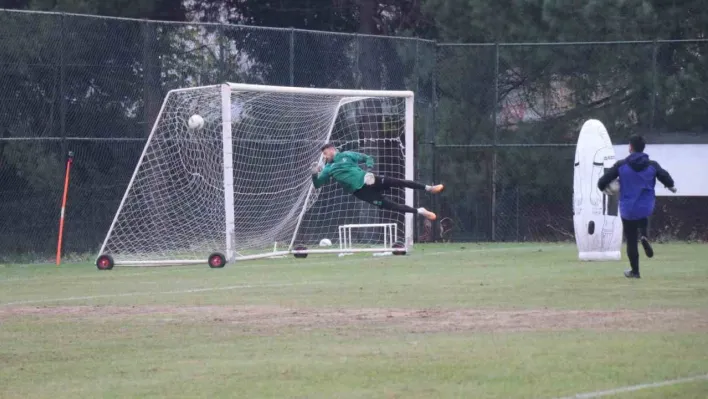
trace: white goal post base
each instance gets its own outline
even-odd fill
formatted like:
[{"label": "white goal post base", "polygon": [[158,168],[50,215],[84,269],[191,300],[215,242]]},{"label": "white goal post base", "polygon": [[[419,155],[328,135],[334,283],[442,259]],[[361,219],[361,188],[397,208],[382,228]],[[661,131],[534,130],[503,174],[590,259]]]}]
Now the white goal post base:
[{"label": "white goal post base", "polygon": [[[339,249],[308,249],[302,250],[295,250],[272,252],[254,255],[243,255],[229,262],[235,262],[271,258],[285,258],[289,255],[293,255],[300,254],[304,255],[321,254],[340,254],[343,252]],[[175,259],[173,260],[145,261],[137,261],[115,262],[115,266],[120,266],[127,267],[131,266],[135,267],[140,266],[176,266],[203,265],[208,262],[205,260],[191,260]],[[354,248],[347,250],[347,254],[366,253],[383,253],[392,252],[392,248],[380,248]],[[405,252],[409,251],[409,248],[404,247],[400,249],[395,249]]]},{"label": "white goal post base", "polygon": [[609,252],[579,252],[578,259],[581,261],[590,261],[588,262],[597,261],[614,261],[621,260],[621,251],[611,251]]},{"label": "white goal post base", "polygon": [[[120,266],[144,266],[210,264],[214,257],[222,258],[221,266],[226,262],[294,255],[352,252],[378,252],[394,249],[393,244],[400,239],[403,248],[408,251],[413,246],[414,215],[397,213],[363,204],[333,182],[316,189],[311,182],[310,164],[321,161],[321,147],[330,142],[340,151],[355,151],[375,158],[375,173],[406,180],[414,180],[414,93],[409,91],[343,90],[225,83],[217,85],[171,90],[165,98],[142,153],[101,247],[97,262]],[[414,190],[393,187],[387,194],[393,201],[414,207]],[[321,236],[334,236],[338,231],[347,244],[341,248],[315,248]],[[387,225],[375,234],[352,234],[350,229],[369,225]],[[187,122],[195,116],[204,122],[196,125]]]},{"label": "white goal post base", "polygon": [[[398,244],[404,247],[403,243],[398,243],[398,230],[395,223],[369,223],[367,224],[349,224],[339,226],[338,230],[340,253],[341,256],[353,253],[352,250],[355,249],[352,238],[352,230],[357,229],[382,229],[383,245],[384,246],[371,248],[372,251],[381,252],[390,252],[394,249],[394,245]],[[405,248],[398,248],[398,250],[405,250]]]},{"label": "white goal post base", "polygon": [[[338,249],[308,249],[306,250],[293,250],[287,253],[292,254],[338,254],[343,253]],[[376,253],[391,252],[393,249],[375,248],[354,248],[347,251],[347,253],[355,254],[356,253]],[[405,248],[397,249],[398,250],[404,251],[407,249]]]}]

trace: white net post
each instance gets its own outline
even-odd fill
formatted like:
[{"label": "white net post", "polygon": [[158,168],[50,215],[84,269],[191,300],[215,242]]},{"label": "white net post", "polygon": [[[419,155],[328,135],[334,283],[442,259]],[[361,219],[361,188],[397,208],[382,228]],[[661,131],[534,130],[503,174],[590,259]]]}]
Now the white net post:
[{"label": "white net post", "polygon": [[[414,180],[415,176],[414,149],[415,145],[414,130],[414,98],[412,96],[405,98],[405,134],[405,178],[408,180]],[[412,249],[413,243],[415,215],[411,214],[406,214],[405,219],[405,246]],[[405,193],[405,201],[408,206],[415,207],[413,190],[408,189]]]},{"label": "white net post", "polygon": [[[413,92],[335,90],[232,84],[169,91],[100,253],[112,256],[116,265],[139,265],[205,263],[210,253],[223,252],[228,260],[267,257],[294,252],[303,245],[310,252],[340,252],[333,248],[317,248],[321,239],[336,240],[339,225],[396,225],[395,236],[405,237],[403,244],[408,248],[412,245],[414,216],[377,208],[356,199],[333,182],[315,190],[311,180],[310,164],[321,159],[320,146],[331,141],[340,151],[354,151],[375,157],[374,173],[406,180],[414,178]],[[356,228],[350,235],[351,251],[386,251],[392,246],[383,229],[373,228]],[[413,206],[414,196],[411,190],[393,188],[384,193],[389,200]],[[203,117],[204,125],[198,128],[189,127],[187,122],[193,114]]]},{"label": "white net post", "polygon": [[225,255],[227,260],[230,261],[234,259],[234,246],[235,225],[234,202],[234,195],[233,154],[232,126],[231,103],[231,87],[227,83],[221,86],[222,126],[223,169],[225,222]]}]

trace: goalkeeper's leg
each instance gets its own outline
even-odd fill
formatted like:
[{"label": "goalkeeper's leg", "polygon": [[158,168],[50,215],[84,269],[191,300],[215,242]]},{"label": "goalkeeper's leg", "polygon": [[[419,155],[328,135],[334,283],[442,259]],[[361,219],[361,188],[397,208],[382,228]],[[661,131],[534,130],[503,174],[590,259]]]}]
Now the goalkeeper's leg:
[{"label": "goalkeeper's leg", "polygon": [[384,199],[376,205],[383,209],[387,209],[400,212],[407,213],[415,213],[427,219],[432,221],[436,220],[437,216],[434,212],[429,211],[422,207],[417,209],[403,204],[398,204],[391,201],[387,199]]},{"label": "goalkeeper's leg", "polygon": [[419,208],[417,209],[404,204],[395,203],[383,197],[380,186],[379,188],[372,186],[365,186],[353,193],[354,196],[361,200],[374,205],[380,208],[405,213],[413,213],[418,214],[429,220],[434,220],[437,218],[436,214],[424,208]]},{"label": "goalkeeper's leg", "polygon": [[425,185],[421,183],[409,180],[404,180],[395,178],[380,176],[375,176],[373,186],[377,188],[381,188],[386,189],[394,187],[397,188],[410,188],[416,190],[424,190],[431,193],[436,194],[441,192],[444,190],[444,186],[442,184],[434,185]]}]

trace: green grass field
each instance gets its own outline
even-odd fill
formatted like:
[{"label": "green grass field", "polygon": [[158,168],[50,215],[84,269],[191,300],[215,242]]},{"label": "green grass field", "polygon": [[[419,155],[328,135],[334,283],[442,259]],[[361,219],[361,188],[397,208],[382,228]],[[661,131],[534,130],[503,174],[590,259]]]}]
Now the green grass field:
[{"label": "green grass field", "polygon": [[246,262],[211,271],[208,267],[125,268],[99,273],[92,264],[52,265],[0,265],[0,398],[98,398],[158,397],[255,398],[555,398],[697,376],[697,380],[617,393],[620,398],[708,398],[708,245],[691,244],[656,245],[656,259],[642,259],[642,280],[627,280],[622,275],[626,262],[579,263],[573,245],[500,245],[453,244],[442,246],[420,246],[406,257],[326,256]]}]

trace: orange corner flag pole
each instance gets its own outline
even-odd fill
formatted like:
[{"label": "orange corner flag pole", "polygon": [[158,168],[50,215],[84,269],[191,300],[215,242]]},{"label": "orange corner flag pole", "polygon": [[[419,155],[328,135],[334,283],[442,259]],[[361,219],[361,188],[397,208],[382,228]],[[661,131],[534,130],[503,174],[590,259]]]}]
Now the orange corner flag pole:
[{"label": "orange corner flag pole", "polygon": [[71,166],[73,162],[73,152],[69,152],[68,155],[66,166],[64,186],[61,209],[60,215],[59,230],[57,247],[56,258],[56,264],[58,267],[61,263],[61,256],[63,236],[65,213],[67,201],[69,185],[70,178],[70,174]]}]

